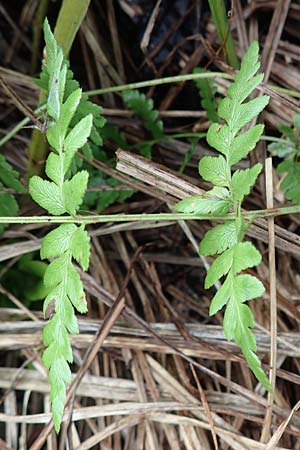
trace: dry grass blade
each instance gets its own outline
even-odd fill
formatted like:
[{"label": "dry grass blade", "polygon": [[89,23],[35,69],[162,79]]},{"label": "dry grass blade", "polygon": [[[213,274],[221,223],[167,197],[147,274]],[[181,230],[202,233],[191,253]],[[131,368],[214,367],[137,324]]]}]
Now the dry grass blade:
[{"label": "dry grass blade", "polygon": [[124,430],[142,423],[144,420],[143,414],[139,416],[128,416],[113,423],[104,429],[87,440],[74,450],[87,450],[99,443],[108,437],[120,431]]},{"label": "dry grass blade", "polygon": [[[270,432],[274,399],[276,384],[277,351],[277,298],[276,271],[275,248],[274,218],[268,218],[269,238],[269,261],[270,283],[270,307],[271,329],[271,340],[270,344],[271,348],[270,357],[270,369],[269,378],[273,391],[273,392],[268,393],[268,403],[264,425],[261,436],[261,442],[267,442],[270,436]],[[265,173],[266,183],[266,190],[267,208],[274,208],[273,199],[273,189],[272,158],[268,158],[266,161],[266,169]]]},{"label": "dry grass blade", "polygon": [[197,385],[201,400],[204,406],[211,429],[215,450],[219,450],[219,449],[216,432],[214,423],[212,415],[205,394],[198,378],[195,370],[193,366],[191,365],[190,364],[190,368]]},{"label": "dry grass blade", "polygon": [[281,424],[273,435],[269,442],[268,443],[264,448],[264,450],[275,450],[278,448],[276,447],[286,428],[293,415],[300,407],[300,401],[298,401],[291,411],[290,414],[287,419],[283,422]]}]

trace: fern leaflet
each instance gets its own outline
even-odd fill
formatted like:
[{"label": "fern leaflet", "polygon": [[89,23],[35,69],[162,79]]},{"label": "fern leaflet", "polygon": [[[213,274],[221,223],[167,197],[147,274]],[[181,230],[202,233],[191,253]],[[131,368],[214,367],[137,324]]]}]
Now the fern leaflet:
[{"label": "fern leaflet", "polygon": [[[141,93],[137,90],[128,90],[123,93],[123,100],[129,109],[133,111],[137,116],[141,118],[143,122],[146,129],[151,132],[154,139],[160,139],[164,136],[163,131],[163,122],[158,119],[158,111],[154,109],[153,100],[146,97],[145,94]],[[140,150],[141,154],[147,158],[151,158],[152,145],[148,143],[141,145]]]},{"label": "fern leaflet", "polygon": [[[207,114],[207,118],[213,122],[218,122],[219,118],[218,117],[217,110],[220,98],[215,96],[217,90],[213,82],[214,81],[210,79],[206,79],[198,79],[194,81],[198,89],[201,99],[201,105]],[[194,74],[200,73],[204,73],[205,69],[198,67],[193,70]]]},{"label": "fern leaflet", "polygon": [[282,133],[282,137],[286,140],[278,142],[274,142],[267,147],[272,153],[274,155],[284,159],[277,167],[277,172],[286,174],[281,183],[280,187],[285,193],[286,198],[294,203],[300,203],[300,197],[299,183],[300,177],[300,164],[299,160],[300,152],[300,115],[294,113],[293,120],[293,126],[279,125],[278,130]]},{"label": "fern leaflet", "polygon": [[[8,189],[12,189],[20,193],[26,192],[23,184],[19,180],[19,176],[18,172],[14,170],[12,166],[8,163],[3,155],[0,155],[0,190]],[[0,195],[0,216],[15,216],[18,214],[19,208],[18,204],[13,194],[5,192],[1,192]],[[6,225],[4,224],[0,224],[0,233],[5,229]]]}]

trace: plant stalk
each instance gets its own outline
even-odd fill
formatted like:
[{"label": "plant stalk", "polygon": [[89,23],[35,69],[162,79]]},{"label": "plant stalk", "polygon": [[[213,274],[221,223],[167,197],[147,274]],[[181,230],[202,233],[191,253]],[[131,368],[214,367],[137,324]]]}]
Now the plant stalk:
[{"label": "plant stalk", "polygon": [[[61,224],[64,223],[91,224],[114,222],[150,221],[166,221],[189,220],[214,220],[219,221],[236,220],[236,212],[221,216],[209,214],[203,215],[196,215],[192,213],[168,213],[146,214],[124,214],[102,215],[86,215],[71,217],[73,216],[44,216],[0,217],[0,223],[11,224],[51,223]],[[294,205],[285,207],[269,209],[248,211],[242,212],[244,220],[248,220],[252,221],[259,218],[274,217],[284,215],[295,214],[300,213],[300,205]]]},{"label": "plant stalk", "polygon": [[233,68],[238,69],[239,67],[239,61],[237,57],[232,36],[230,30],[230,26],[226,12],[224,0],[209,0],[209,4],[212,16],[215,24],[216,30],[222,45],[225,56],[227,61]]}]

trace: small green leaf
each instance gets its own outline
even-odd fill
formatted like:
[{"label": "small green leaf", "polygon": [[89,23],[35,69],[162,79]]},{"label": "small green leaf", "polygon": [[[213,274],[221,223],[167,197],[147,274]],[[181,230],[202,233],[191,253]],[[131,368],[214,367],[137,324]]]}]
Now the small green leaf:
[{"label": "small green leaf", "polygon": [[280,187],[285,193],[286,198],[294,203],[300,203],[300,191],[299,187],[300,173],[300,163],[292,160],[286,160],[282,162],[277,166],[277,172],[282,173],[287,172],[286,176],[283,179],[280,185]]},{"label": "small green leaf", "polygon": [[50,73],[49,85],[49,89],[47,103],[47,111],[50,117],[57,121],[60,115],[61,102],[60,101],[60,87],[61,79],[60,74],[62,69],[63,59],[63,53],[62,49],[58,48],[55,62],[53,72]]},{"label": "small green leaf", "polygon": [[62,322],[65,326],[69,333],[74,334],[78,334],[79,332],[77,321],[74,311],[74,309],[70,301],[67,296],[65,296],[63,302],[61,302],[60,309],[60,318]]},{"label": "small green leaf", "polygon": [[253,276],[248,274],[243,274],[234,277],[233,279],[234,281],[233,288],[235,291],[238,298],[241,303],[255,298],[260,297],[264,294],[265,290],[263,285],[260,280]]},{"label": "small green leaf", "polygon": [[175,207],[177,211],[187,213],[194,213],[198,215],[212,214],[219,215],[225,215],[229,210],[232,204],[232,201],[229,196],[229,191],[225,188],[219,187],[215,187],[201,196],[192,196],[177,203]]},{"label": "small green leaf", "polygon": [[25,192],[25,189],[23,185],[19,180],[19,173],[13,169],[13,167],[8,163],[3,155],[0,155],[0,181],[3,183],[5,187],[13,189],[21,193]]},{"label": "small green leaf", "polygon": [[[230,97],[235,99],[235,101],[242,102],[251,94],[254,89],[262,82],[263,78],[263,74],[259,74],[252,78],[253,79],[249,78],[248,79],[241,83],[242,80],[240,79],[238,75],[236,76],[235,81],[229,88],[227,94]],[[254,70],[258,67],[260,66],[258,65],[255,67],[254,65]],[[251,76],[249,73],[248,77]]]},{"label": "small green leaf", "polygon": [[[206,110],[207,114],[207,118],[213,122],[218,122],[217,108],[219,100],[219,98],[215,96],[217,90],[212,79],[202,79],[195,79],[195,83],[199,91],[199,94],[202,99],[201,102],[201,106]],[[198,67],[193,70],[193,73],[205,73],[206,71],[205,69]]]},{"label": "small green leaf", "polygon": [[58,153],[61,151],[63,143],[63,137],[61,134],[60,127],[58,122],[53,122],[48,128],[46,131],[46,135],[49,145]]},{"label": "small green leaf", "polygon": [[74,306],[79,312],[83,313],[87,312],[87,305],[85,295],[81,281],[79,275],[71,263],[70,265],[69,263],[67,271],[67,285],[66,283],[67,294],[70,300]]},{"label": "small green leaf", "polygon": [[61,193],[59,187],[55,183],[44,180],[38,176],[34,176],[30,179],[29,186],[29,191],[31,196],[35,202],[39,204],[42,208],[46,209],[50,214],[55,215],[60,215],[66,213],[66,208],[65,208],[61,197]]},{"label": "small green leaf", "polygon": [[268,147],[268,149],[272,154],[274,156],[278,156],[281,158],[288,157],[292,157],[296,154],[296,149],[294,144],[288,141],[283,141],[285,142],[275,142],[271,143]]},{"label": "small green leaf", "polygon": [[63,190],[64,206],[67,212],[71,214],[75,215],[77,210],[81,204],[87,188],[88,178],[88,171],[82,171],[77,173],[69,180],[65,181],[63,186]]},{"label": "small green leaf", "polygon": [[293,117],[293,124],[295,129],[299,132],[300,130],[300,115],[298,114],[294,114]]},{"label": "small green leaf", "polygon": [[229,161],[231,166],[237,163],[242,159],[247,156],[250,151],[254,149],[256,145],[259,140],[265,126],[258,124],[241,134],[234,138],[229,154]]},{"label": "small green leaf", "polygon": [[48,233],[44,238],[42,244],[40,253],[42,259],[63,255],[67,251],[70,249],[74,235],[78,229],[75,224],[62,224],[57,228]]},{"label": "small green leaf", "polygon": [[[0,194],[0,216],[3,217],[15,216],[18,214],[19,208],[15,198],[12,194],[4,193],[5,194]],[[0,224],[0,233],[5,229],[7,225],[5,224]],[[1,183],[0,184],[0,190],[2,186],[3,187]]]},{"label": "small green leaf", "polygon": [[63,281],[64,280],[66,268],[70,258],[69,257],[68,253],[64,253],[59,257],[52,261],[48,266],[45,273],[44,278],[44,282],[46,287],[53,288]]},{"label": "small green leaf", "polygon": [[217,150],[227,156],[230,148],[230,130],[227,124],[222,125],[215,123],[214,123],[210,125],[210,126],[207,133],[206,139],[209,145]]},{"label": "small green leaf", "polygon": [[283,124],[279,124],[277,129],[295,145],[299,145],[299,137],[297,137],[297,134],[293,128],[293,127],[288,126]]},{"label": "small green leaf", "polygon": [[62,174],[61,173],[61,164],[60,157],[56,154],[52,152],[53,153],[50,153],[47,160],[46,165],[45,171],[47,176],[58,185],[60,183]]},{"label": "small green leaf", "polygon": [[220,103],[219,107],[218,112],[221,118],[225,119],[227,123],[230,123],[233,135],[235,134],[255,117],[265,108],[269,101],[269,96],[261,96],[240,105],[239,105],[237,109],[235,102],[231,99],[227,97],[223,99]]},{"label": "small green leaf", "polygon": [[252,186],[255,184],[256,180],[262,169],[262,164],[258,163],[252,167],[248,169],[242,170],[238,170],[234,173],[232,177],[231,190],[233,197],[234,201],[238,201],[242,202],[245,196],[249,194]]},{"label": "small green leaf", "polygon": [[90,247],[90,238],[87,232],[85,231],[83,226],[77,228],[72,237],[72,244],[71,249],[72,255],[77,262],[79,263],[83,270],[87,270],[89,265]]},{"label": "small green leaf", "polygon": [[239,243],[233,248],[234,254],[233,252],[233,256],[232,269],[234,275],[245,269],[253,267],[260,264],[262,258],[259,252],[249,240],[245,242]]},{"label": "small green leaf", "polygon": [[51,387],[51,392],[50,396],[51,400],[53,421],[56,432],[58,433],[60,429],[61,420],[63,415],[65,400],[66,401],[65,385],[71,383],[71,373],[69,367],[64,358],[57,358],[54,362],[50,369],[49,374],[49,380]]},{"label": "small green leaf", "polygon": [[235,247],[231,247],[233,248],[228,249],[221,255],[216,258],[212,264],[207,272],[205,283],[205,289],[209,289],[212,286],[222,277],[228,273],[232,266],[233,262],[233,258]]},{"label": "small green leaf", "polygon": [[[49,346],[57,335],[58,335],[58,331],[61,326],[61,322],[58,316],[59,315],[54,315],[48,322],[43,331],[43,338],[45,345]],[[49,352],[46,355],[47,368],[48,367],[50,367],[53,358],[55,358],[55,353],[54,355]]]},{"label": "small green leaf", "polygon": [[46,55],[46,64],[47,70],[49,73],[53,72],[57,55],[58,49],[58,45],[50,28],[47,18],[45,18],[44,23],[43,29],[44,31],[44,37],[46,45],[47,52]]},{"label": "small green leaf", "polygon": [[244,355],[250,368],[258,379],[268,391],[272,391],[271,386],[261,366],[260,360],[255,353],[256,351],[256,345],[255,338],[251,331],[251,329],[254,325],[253,315],[250,309],[247,305],[241,303],[234,295],[227,304],[223,323],[225,336],[229,340],[234,338],[236,342],[241,348]]},{"label": "small green leaf", "polygon": [[207,232],[206,233],[200,244],[199,249],[200,254],[204,256],[212,255],[221,253],[237,244],[237,231],[235,222],[227,222],[227,223],[215,226],[215,227]]},{"label": "small green leaf", "polygon": [[215,157],[208,156],[204,156],[199,163],[199,172],[203,179],[210,182],[216,186],[229,187],[229,181],[227,178],[227,170],[226,161],[223,156]]},{"label": "small green leaf", "polygon": [[220,288],[216,293],[213,298],[210,305],[209,314],[211,316],[215,314],[226,305],[230,298],[232,286],[230,285],[232,278],[229,274],[222,286]]},{"label": "small green leaf", "polygon": [[65,136],[68,130],[68,128],[73,117],[78,107],[81,98],[82,92],[83,91],[79,88],[74,91],[70,94],[66,100],[62,105],[61,110],[61,114],[58,122],[60,130],[60,136],[61,134],[63,141],[65,138]]},{"label": "small green leaf", "polygon": [[66,173],[77,150],[82,147],[86,143],[91,131],[93,119],[93,116],[90,114],[84,118],[71,130],[67,136],[64,141],[65,161],[64,172]]},{"label": "small green leaf", "polygon": [[137,90],[128,90],[123,93],[123,99],[129,109],[133,110],[144,122],[145,126],[152,134],[155,139],[160,139],[163,135],[163,125],[162,121],[158,119],[159,112],[154,109],[153,100],[146,97],[145,94],[141,93]]}]

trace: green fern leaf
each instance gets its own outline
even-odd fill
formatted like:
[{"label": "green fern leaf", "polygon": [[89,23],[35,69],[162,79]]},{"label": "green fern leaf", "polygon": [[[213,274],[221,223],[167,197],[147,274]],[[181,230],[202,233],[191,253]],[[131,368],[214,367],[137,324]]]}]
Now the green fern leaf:
[{"label": "green fern leaf", "polygon": [[200,196],[198,195],[190,197],[181,201],[177,203],[175,207],[177,211],[187,213],[194,213],[198,215],[212,214],[219,215],[225,215],[229,210],[232,205],[232,201],[230,197],[229,192],[226,188],[218,187],[214,187],[213,189]]},{"label": "green fern leaf", "polygon": [[[201,105],[207,113],[207,118],[213,122],[218,122],[219,118],[218,119],[217,109],[219,101],[219,98],[215,96],[217,89],[214,84],[213,80],[209,79],[202,79],[198,79],[194,81],[198,89],[201,99]],[[205,69],[198,67],[193,70],[193,74],[202,73],[206,73]]]},{"label": "green fern leaf", "polygon": [[259,140],[264,128],[263,124],[258,124],[251,128],[245,132],[237,136],[233,141],[229,157],[230,166],[235,164],[248,155],[249,152],[254,149],[256,145]]},{"label": "green fern leaf", "polygon": [[85,231],[83,225],[82,227],[77,228],[74,234],[73,234],[71,250],[73,258],[80,264],[81,268],[85,271],[87,270],[89,265],[90,251],[90,238],[87,232]]},{"label": "green fern leaf", "polygon": [[160,139],[163,135],[163,125],[162,121],[158,119],[158,111],[154,110],[153,99],[147,99],[145,95],[136,90],[128,90],[123,93],[123,99],[128,108],[135,112],[143,121],[145,126],[152,134],[155,139]]},{"label": "green fern leaf", "polygon": [[50,258],[56,256],[60,256],[64,254],[71,246],[72,240],[77,228],[75,224],[62,224],[57,228],[47,234],[42,243],[40,254],[42,259]]},{"label": "green fern leaf", "polygon": [[227,172],[226,167],[226,161],[223,156],[213,157],[209,156],[205,156],[200,160],[199,165],[199,173],[203,179],[210,182],[216,186],[225,187],[229,187],[230,181],[226,173]]},{"label": "green fern leaf", "polygon": [[0,182],[2,182],[5,187],[8,188],[16,190],[17,192],[24,193],[25,189],[23,185],[19,180],[19,173],[13,169],[13,167],[8,163],[3,155],[0,155]]},{"label": "green fern leaf", "polygon": [[300,162],[294,162],[291,158],[280,163],[277,167],[277,173],[286,173],[286,175],[281,182],[280,187],[285,193],[286,198],[294,203],[300,203],[300,191],[299,187],[300,177]]},{"label": "green fern leaf", "polygon": [[88,180],[88,171],[82,171],[76,173],[70,180],[66,180],[63,186],[62,191],[64,205],[65,209],[69,214],[74,215],[76,214],[76,211],[82,203],[85,192],[86,192]]},{"label": "green fern leaf", "polygon": [[294,203],[300,203],[300,192],[299,188],[300,172],[300,165],[299,161],[300,151],[300,138],[299,134],[300,128],[300,116],[296,113],[293,117],[293,126],[279,125],[278,128],[281,132],[286,141],[280,142],[275,142],[269,145],[268,148],[274,155],[286,159],[277,165],[277,172],[285,174],[281,182],[280,187],[285,193],[286,198]]},{"label": "green fern leaf", "polygon": [[66,211],[63,200],[61,191],[57,185],[53,182],[50,182],[41,178],[37,176],[33,176],[30,180],[29,185],[29,191],[31,196],[35,202],[39,204],[42,208],[46,209],[50,214],[57,215],[63,215]]},{"label": "green fern leaf", "polygon": [[237,244],[237,232],[236,225],[234,221],[216,226],[207,232],[201,242],[199,248],[199,253],[204,256],[213,255],[221,253]]},{"label": "green fern leaf", "polygon": [[[46,348],[43,355],[44,366],[49,369],[50,394],[51,406],[55,430],[59,432],[66,396],[66,385],[71,382],[71,373],[68,363],[72,362],[72,351],[68,333],[79,333],[74,308],[79,312],[83,313],[87,311],[87,305],[82,283],[80,277],[73,264],[73,260],[78,262],[83,270],[87,270],[89,264],[90,246],[90,239],[83,226],[78,227],[73,223],[62,225],[48,234],[43,241],[41,249],[41,259],[54,258],[47,267],[44,274],[44,284],[48,294],[45,300],[43,309],[45,315],[50,305],[54,312],[43,332],[43,337]],[[46,20],[44,28],[46,37],[46,48],[47,52],[46,69],[43,73],[43,80],[48,80],[48,89],[47,109],[48,113],[53,119],[46,134],[48,141],[53,148],[46,163],[46,174],[51,181],[45,180],[36,176],[32,177],[29,184],[29,190],[32,197],[39,205],[47,210],[50,214],[57,215],[68,213],[74,216],[82,202],[87,188],[88,174],[84,169],[68,179],[67,173],[79,148],[86,145],[93,128],[93,117],[91,113],[80,119],[72,128],[72,123],[78,111],[82,96],[77,83],[71,83],[72,88],[69,94],[65,93],[66,85],[70,89],[67,79],[67,65],[63,58],[62,51],[57,44]]]},{"label": "green fern leaf", "polygon": [[[123,100],[127,107],[131,110],[142,120],[145,127],[152,135],[153,139],[160,139],[164,136],[163,129],[163,122],[158,119],[159,113],[154,108],[153,100],[148,98],[142,93],[137,90],[128,90],[123,93]],[[151,158],[152,146],[151,142],[150,143],[142,144],[139,148],[141,155],[149,159]]]},{"label": "green fern leaf", "polygon": [[233,196],[233,200],[242,202],[245,196],[249,194],[251,188],[255,183],[258,176],[263,168],[262,164],[258,163],[256,165],[248,169],[242,170],[238,170],[233,174],[231,184],[231,191]]},{"label": "green fern leaf", "polygon": [[70,166],[70,163],[78,149],[85,145],[89,136],[91,132],[92,126],[92,119],[93,121],[92,115],[89,115],[84,118],[80,120],[67,136],[64,141],[65,162],[64,166],[65,174]]},{"label": "green fern leaf", "polygon": [[[25,192],[25,189],[23,185],[19,180],[19,173],[13,169],[13,167],[8,163],[3,155],[0,155],[0,190],[6,188],[13,189],[21,193]],[[13,194],[7,193],[0,193],[0,216],[15,216],[18,214],[19,208],[17,201]],[[0,224],[0,232],[1,234],[7,225],[3,224]]]},{"label": "green fern leaf", "polygon": [[[9,216],[16,216],[18,213],[19,209],[18,204],[15,198],[12,194],[6,193],[2,193],[4,194],[0,194],[0,216],[4,217]],[[0,224],[0,234],[6,228],[6,224]],[[4,187],[1,182],[0,184],[0,189]]]},{"label": "green fern leaf", "polygon": [[[227,95],[219,104],[218,114],[225,122],[224,124],[214,123],[210,125],[207,135],[207,142],[223,155],[216,157],[203,157],[199,164],[199,173],[207,181],[211,182],[215,187],[201,196],[194,196],[183,200],[176,205],[176,209],[183,212],[199,214],[211,213],[220,214],[219,204],[224,215],[229,211],[234,211],[236,218],[214,228],[206,233],[199,247],[200,254],[205,255],[219,254],[210,267],[205,280],[205,289],[211,288],[220,278],[225,277],[223,284],[212,300],[210,308],[210,315],[214,314],[225,306],[224,331],[227,339],[235,339],[236,343],[240,346],[249,366],[257,378],[270,391],[271,387],[256,354],[255,338],[251,331],[254,324],[252,312],[245,302],[263,294],[264,290],[262,283],[254,277],[247,274],[238,275],[243,270],[256,266],[261,262],[261,256],[251,242],[241,242],[247,227],[243,218],[241,204],[245,197],[250,191],[262,169],[262,164],[257,164],[250,169],[238,170],[232,175],[232,166],[248,155],[255,146],[259,139],[263,130],[263,125],[257,125],[246,131],[240,131],[246,125],[263,110],[269,100],[269,96],[264,96],[245,101],[263,79],[263,74],[256,75],[259,68],[258,53],[258,45],[255,41],[249,48],[241,64],[241,68],[228,90]],[[297,123],[300,129],[300,117]],[[227,206],[221,204],[227,201]]]}]

